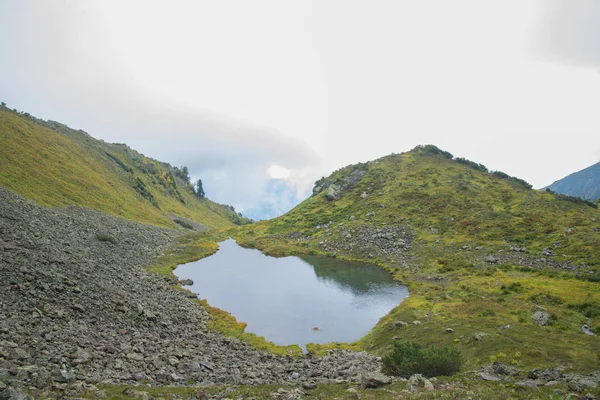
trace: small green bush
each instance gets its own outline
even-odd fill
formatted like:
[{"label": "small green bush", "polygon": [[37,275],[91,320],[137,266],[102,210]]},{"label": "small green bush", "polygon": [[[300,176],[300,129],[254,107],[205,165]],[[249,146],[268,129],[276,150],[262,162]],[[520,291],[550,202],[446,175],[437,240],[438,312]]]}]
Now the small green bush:
[{"label": "small green bush", "polygon": [[526,291],[526,288],[519,282],[514,282],[508,285],[502,285],[501,288],[502,293],[506,295],[512,292],[518,293],[522,293]]},{"label": "small green bush", "polygon": [[193,225],[192,225],[186,221],[181,219],[174,219],[174,222],[183,227],[188,229],[193,230],[194,229]]},{"label": "small green bush", "polygon": [[579,312],[588,318],[595,318],[600,317],[600,302],[596,301],[586,301],[588,302],[577,303],[573,303],[567,304],[567,308]]},{"label": "small green bush", "polygon": [[414,374],[421,374],[428,377],[439,376],[447,376],[457,372],[462,364],[460,349],[450,347],[438,348],[432,346],[424,349],[420,344],[412,342],[395,342],[392,351],[382,359],[383,367],[383,372],[389,375],[393,375],[408,378]]},{"label": "small green bush", "polygon": [[106,234],[96,234],[96,239],[103,242],[109,242],[116,245],[117,241],[113,236]]},{"label": "small green bush", "polygon": [[558,305],[564,303],[564,300],[558,296],[555,296],[548,293],[539,293],[528,297],[530,298],[528,299],[537,304],[541,304]]}]

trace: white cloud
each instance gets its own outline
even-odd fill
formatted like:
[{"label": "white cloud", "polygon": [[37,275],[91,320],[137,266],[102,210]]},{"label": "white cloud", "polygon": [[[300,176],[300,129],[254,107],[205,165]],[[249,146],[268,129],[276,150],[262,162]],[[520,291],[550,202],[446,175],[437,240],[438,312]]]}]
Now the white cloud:
[{"label": "white cloud", "polygon": [[286,179],[290,177],[291,173],[292,172],[288,169],[279,165],[273,164],[274,165],[270,165],[267,169],[268,176],[272,179]]},{"label": "white cloud", "polygon": [[319,177],[348,164],[407,150],[418,144],[429,143],[522,178],[539,187],[596,162],[597,134],[600,129],[600,76],[597,72],[600,51],[596,44],[599,7],[597,1],[489,1],[469,0],[420,2],[383,0],[373,3],[355,1],[303,2],[255,1],[251,2],[66,0],[62,2],[0,2],[0,45],[4,56],[0,68],[0,92],[9,105],[89,131],[92,135],[111,141],[124,142],[148,155],[178,165],[189,165],[192,175],[206,179],[206,192],[216,200],[249,210],[260,207],[261,201],[290,203],[290,198],[302,199]]}]

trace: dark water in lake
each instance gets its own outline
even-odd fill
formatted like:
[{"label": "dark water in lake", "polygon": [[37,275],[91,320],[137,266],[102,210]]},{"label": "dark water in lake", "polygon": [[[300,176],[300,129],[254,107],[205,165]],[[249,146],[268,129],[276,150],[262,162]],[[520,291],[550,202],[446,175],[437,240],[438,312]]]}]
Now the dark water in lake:
[{"label": "dark water in lake", "polygon": [[190,289],[202,299],[206,299],[210,305],[230,312],[238,321],[247,323],[246,331],[254,333],[280,345],[298,344],[304,348],[307,343],[351,342],[363,337],[379,320],[408,296],[407,288],[392,279],[392,275],[378,267],[357,263],[350,263],[326,257],[291,257],[277,258],[266,256],[257,250],[241,248],[234,240],[230,239],[219,244],[220,250],[215,254],[201,260],[179,266],[173,273],[181,279],[191,278],[194,282]]}]

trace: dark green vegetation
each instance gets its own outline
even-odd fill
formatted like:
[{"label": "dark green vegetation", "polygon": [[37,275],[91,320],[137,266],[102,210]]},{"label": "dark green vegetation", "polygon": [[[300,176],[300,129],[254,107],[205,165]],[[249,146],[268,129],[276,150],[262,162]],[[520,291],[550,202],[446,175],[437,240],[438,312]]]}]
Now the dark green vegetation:
[{"label": "dark green vegetation", "polygon": [[[453,347],[460,350],[467,370],[497,360],[524,367],[563,365],[574,370],[587,371],[597,368],[600,344],[596,337],[585,335],[581,328],[600,299],[600,211],[586,204],[580,204],[544,191],[533,190],[526,182],[499,172],[491,173],[480,164],[454,159],[452,155],[433,146],[420,146],[407,153],[390,155],[368,163],[348,166],[319,181],[314,195],[282,217],[239,228],[234,236],[240,244],[258,248],[271,254],[315,254],[374,263],[387,269],[410,288],[410,297],[388,315],[365,337],[351,346],[382,355],[388,354],[394,341],[415,341],[424,346]],[[540,309],[549,320],[541,326],[530,317]],[[395,238],[386,243],[386,235],[395,229],[406,233],[401,240]],[[596,331],[600,325],[595,318],[587,323]],[[323,351],[326,345],[314,350]]]},{"label": "dark green vegetation", "polygon": [[388,374],[408,378],[415,374],[421,374],[428,377],[439,376],[449,376],[457,372],[462,364],[460,350],[455,347],[448,347],[438,348],[434,346],[423,348],[420,344],[413,342],[395,342],[392,349],[389,354],[382,358],[383,367],[383,371]]},{"label": "dark green vegetation", "polygon": [[41,120],[24,113],[14,112],[3,106],[0,109],[0,185],[14,192],[45,206],[56,206],[77,205],[92,208],[117,216],[141,222],[170,227],[176,226],[169,216],[176,216],[193,220],[212,228],[222,228],[249,222],[231,207],[215,203],[198,195],[189,180],[187,167],[180,168],[146,157],[123,144],[110,144],[93,138],[83,131],[72,129],[58,122]]},{"label": "dark green vegetation", "polygon": [[587,168],[569,175],[553,183],[546,188],[552,191],[565,195],[578,197],[592,202],[595,200],[600,199],[600,162]]}]

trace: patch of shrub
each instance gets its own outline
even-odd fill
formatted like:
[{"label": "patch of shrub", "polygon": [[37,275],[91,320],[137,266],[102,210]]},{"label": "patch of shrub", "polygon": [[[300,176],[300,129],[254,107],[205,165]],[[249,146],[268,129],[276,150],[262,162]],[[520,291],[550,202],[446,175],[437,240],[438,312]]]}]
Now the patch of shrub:
[{"label": "patch of shrub", "polygon": [[581,313],[588,318],[593,318],[600,317],[600,301],[588,301],[590,302],[574,303],[567,304],[567,308]]},{"label": "patch of shrub", "polygon": [[526,290],[524,286],[519,282],[514,282],[508,285],[503,285],[501,286],[501,290],[503,294],[508,294],[511,292],[519,293],[523,293]]},{"label": "patch of shrub", "polygon": [[113,236],[106,234],[98,233],[100,234],[96,234],[96,239],[103,242],[109,242],[116,245],[117,241]]},{"label": "patch of shrub", "polygon": [[428,377],[452,375],[458,371],[462,364],[461,354],[460,349],[449,347],[437,348],[433,346],[424,349],[420,344],[412,342],[394,342],[394,346],[391,352],[382,359],[384,373],[407,378],[415,374],[421,374]]},{"label": "patch of shrub", "polygon": [[578,275],[577,274],[576,279],[583,281],[594,282],[600,282],[600,274],[596,274],[586,274]]},{"label": "patch of shrub", "polygon": [[511,181],[521,184],[523,186],[528,189],[532,189],[533,186],[524,180],[516,177],[511,176],[501,171],[493,171],[491,174],[494,176],[499,177],[499,178]]},{"label": "patch of shrub", "polygon": [[494,310],[490,308],[491,309],[486,309],[481,312],[480,315],[484,317],[487,316],[495,316],[496,314]]},{"label": "patch of shrub", "polygon": [[159,208],[158,204],[154,198],[152,194],[147,188],[143,181],[138,177],[135,178],[135,183],[134,187],[137,192],[143,197],[150,201],[156,208]]},{"label": "patch of shrub", "polygon": [[184,220],[180,219],[174,219],[174,222],[183,227],[188,229],[192,230],[194,229],[193,225]]},{"label": "patch of shrub", "polygon": [[124,170],[129,173],[133,173],[133,169],[123,163],[119,158],[112,154],[108,152],[105,152],[105,154],[121,167]]},{"label": "patch of shrub", "polygon": [[437,154],[441,155],[446,158],[451,159],[453,159],[453,155],[450,153],[446,151],[442,150],[436,146],[434,145],[429,144],[425,145],[419,145],[414,149],[416,149],[422,154],[431,154],[435,155]]},{"label": "patch of shrub", "polygon": [[474,169],[484,172],[488,172],[488,168],[485,165],[478,163],[472,161],[461,157],[458,157],[454,159],[459,163],[466,165]]},{"label": "patch of shrub", "polygon": [[539,293],[529,297],[529,300],[537,304],[558,305],[563,303],[564,301],[558,296],[551,295],[547,293]]}]

